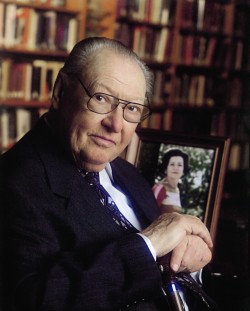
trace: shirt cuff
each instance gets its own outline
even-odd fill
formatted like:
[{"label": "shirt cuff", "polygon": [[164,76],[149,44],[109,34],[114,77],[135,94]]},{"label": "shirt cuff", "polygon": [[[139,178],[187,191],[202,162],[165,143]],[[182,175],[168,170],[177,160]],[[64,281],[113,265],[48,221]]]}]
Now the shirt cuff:
[{"label": "shirt cuff", "polygon": [[[140,233],[136,233],[139,235],[143,238],[145,242],[155,261],[156,261],[156,252],[150,240],[144,235]],[[194,272],[190,273],[190,274],[195,281],[199,284],[202,284],[202,270],[204,269],[200,269],[199,271]]]},{"label": "shirt cuff", "polygon": [[150,240],[144,235],[140,233],[136,233],[139,235],[143,238],[145,242],[149,249],[149,250],[151,253],[155,261],[156,261],[156,252]]}]

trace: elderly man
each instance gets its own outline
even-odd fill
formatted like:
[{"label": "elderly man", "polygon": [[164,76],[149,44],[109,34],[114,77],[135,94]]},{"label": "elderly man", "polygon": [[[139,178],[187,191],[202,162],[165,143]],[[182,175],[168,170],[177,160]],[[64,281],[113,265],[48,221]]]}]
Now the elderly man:
[{"label": "elderly man", "polygon": [[154,196],[148,184],[132,165],[121,159],[119,155],[129,143],[138,124],[150,114],[149,100],[152,87],[152,77],[150,72],[134,53],[117,41],[101,38],[90,38],[80,42],[75,46],[58,75],[54,88],[50,110],[26,136],[1,157],[1,216],[3,232],[2,236],[2,268],[4,310],[47,311],[104,310],[170,310],[158,261],[169,253],[171,270],[177,272],[184,271],[191,272],[198,271],[211,260],[212,242],[208,231],[198,218],[170,212],[160,215]]}]

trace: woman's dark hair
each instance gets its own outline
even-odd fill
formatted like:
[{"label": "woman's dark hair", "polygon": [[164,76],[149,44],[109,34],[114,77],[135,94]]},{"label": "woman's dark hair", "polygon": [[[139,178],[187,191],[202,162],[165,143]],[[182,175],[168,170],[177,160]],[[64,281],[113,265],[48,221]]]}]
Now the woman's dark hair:
[{"label": "woman's dark hair", "polygon": [[162,161],[159,167],[159,173],[160,171],[162,175],[165,175],[165,173],[164,173],[169,163],[171,157],[178,156],[182,157],[183,159],[184,164],[184,168],[183,172],[185,176],[189,171],[189,158],[187,154],[178,149],[172,149],[165,153],[162,159]]}]

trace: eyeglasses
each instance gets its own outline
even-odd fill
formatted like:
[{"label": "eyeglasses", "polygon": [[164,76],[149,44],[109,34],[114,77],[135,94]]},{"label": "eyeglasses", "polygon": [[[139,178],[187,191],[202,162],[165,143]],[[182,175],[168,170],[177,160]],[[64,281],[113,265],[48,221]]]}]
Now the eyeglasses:
[{"label": "eyeglasses", "polygon": [[114,96],[104,93],[95,93],[91,95],[88,90],[77,76],[78,80],[84,89],[87,95],[90,97],[87,103],[87,108],[91,111],[100,114],[107,114],[113,111],[117,108],[119,104],[123,104],[123,118],[127,121],[133,123],[139,123],[147,118],[151,114],[151,110],[149,107],[149,101],[147,95],[146,98],[148,105],[145,105],[124,100],[118,98]]}]

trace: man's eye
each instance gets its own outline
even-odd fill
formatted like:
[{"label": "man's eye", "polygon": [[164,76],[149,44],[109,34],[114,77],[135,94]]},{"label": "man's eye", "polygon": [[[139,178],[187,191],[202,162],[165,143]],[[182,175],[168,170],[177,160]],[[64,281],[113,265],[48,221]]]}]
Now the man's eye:
[{"label": "man's eye", "polygon": [[94,97],[95,100],[99,102],[105,102],[105,97],[101,94],[95,94]]},{"label": "man's eye", "polygon": [[132,104],[131,104],[127,106],[127,108],[131,113],[135,113],[140,114],[142,113],[142,110],[140,106]]}]

